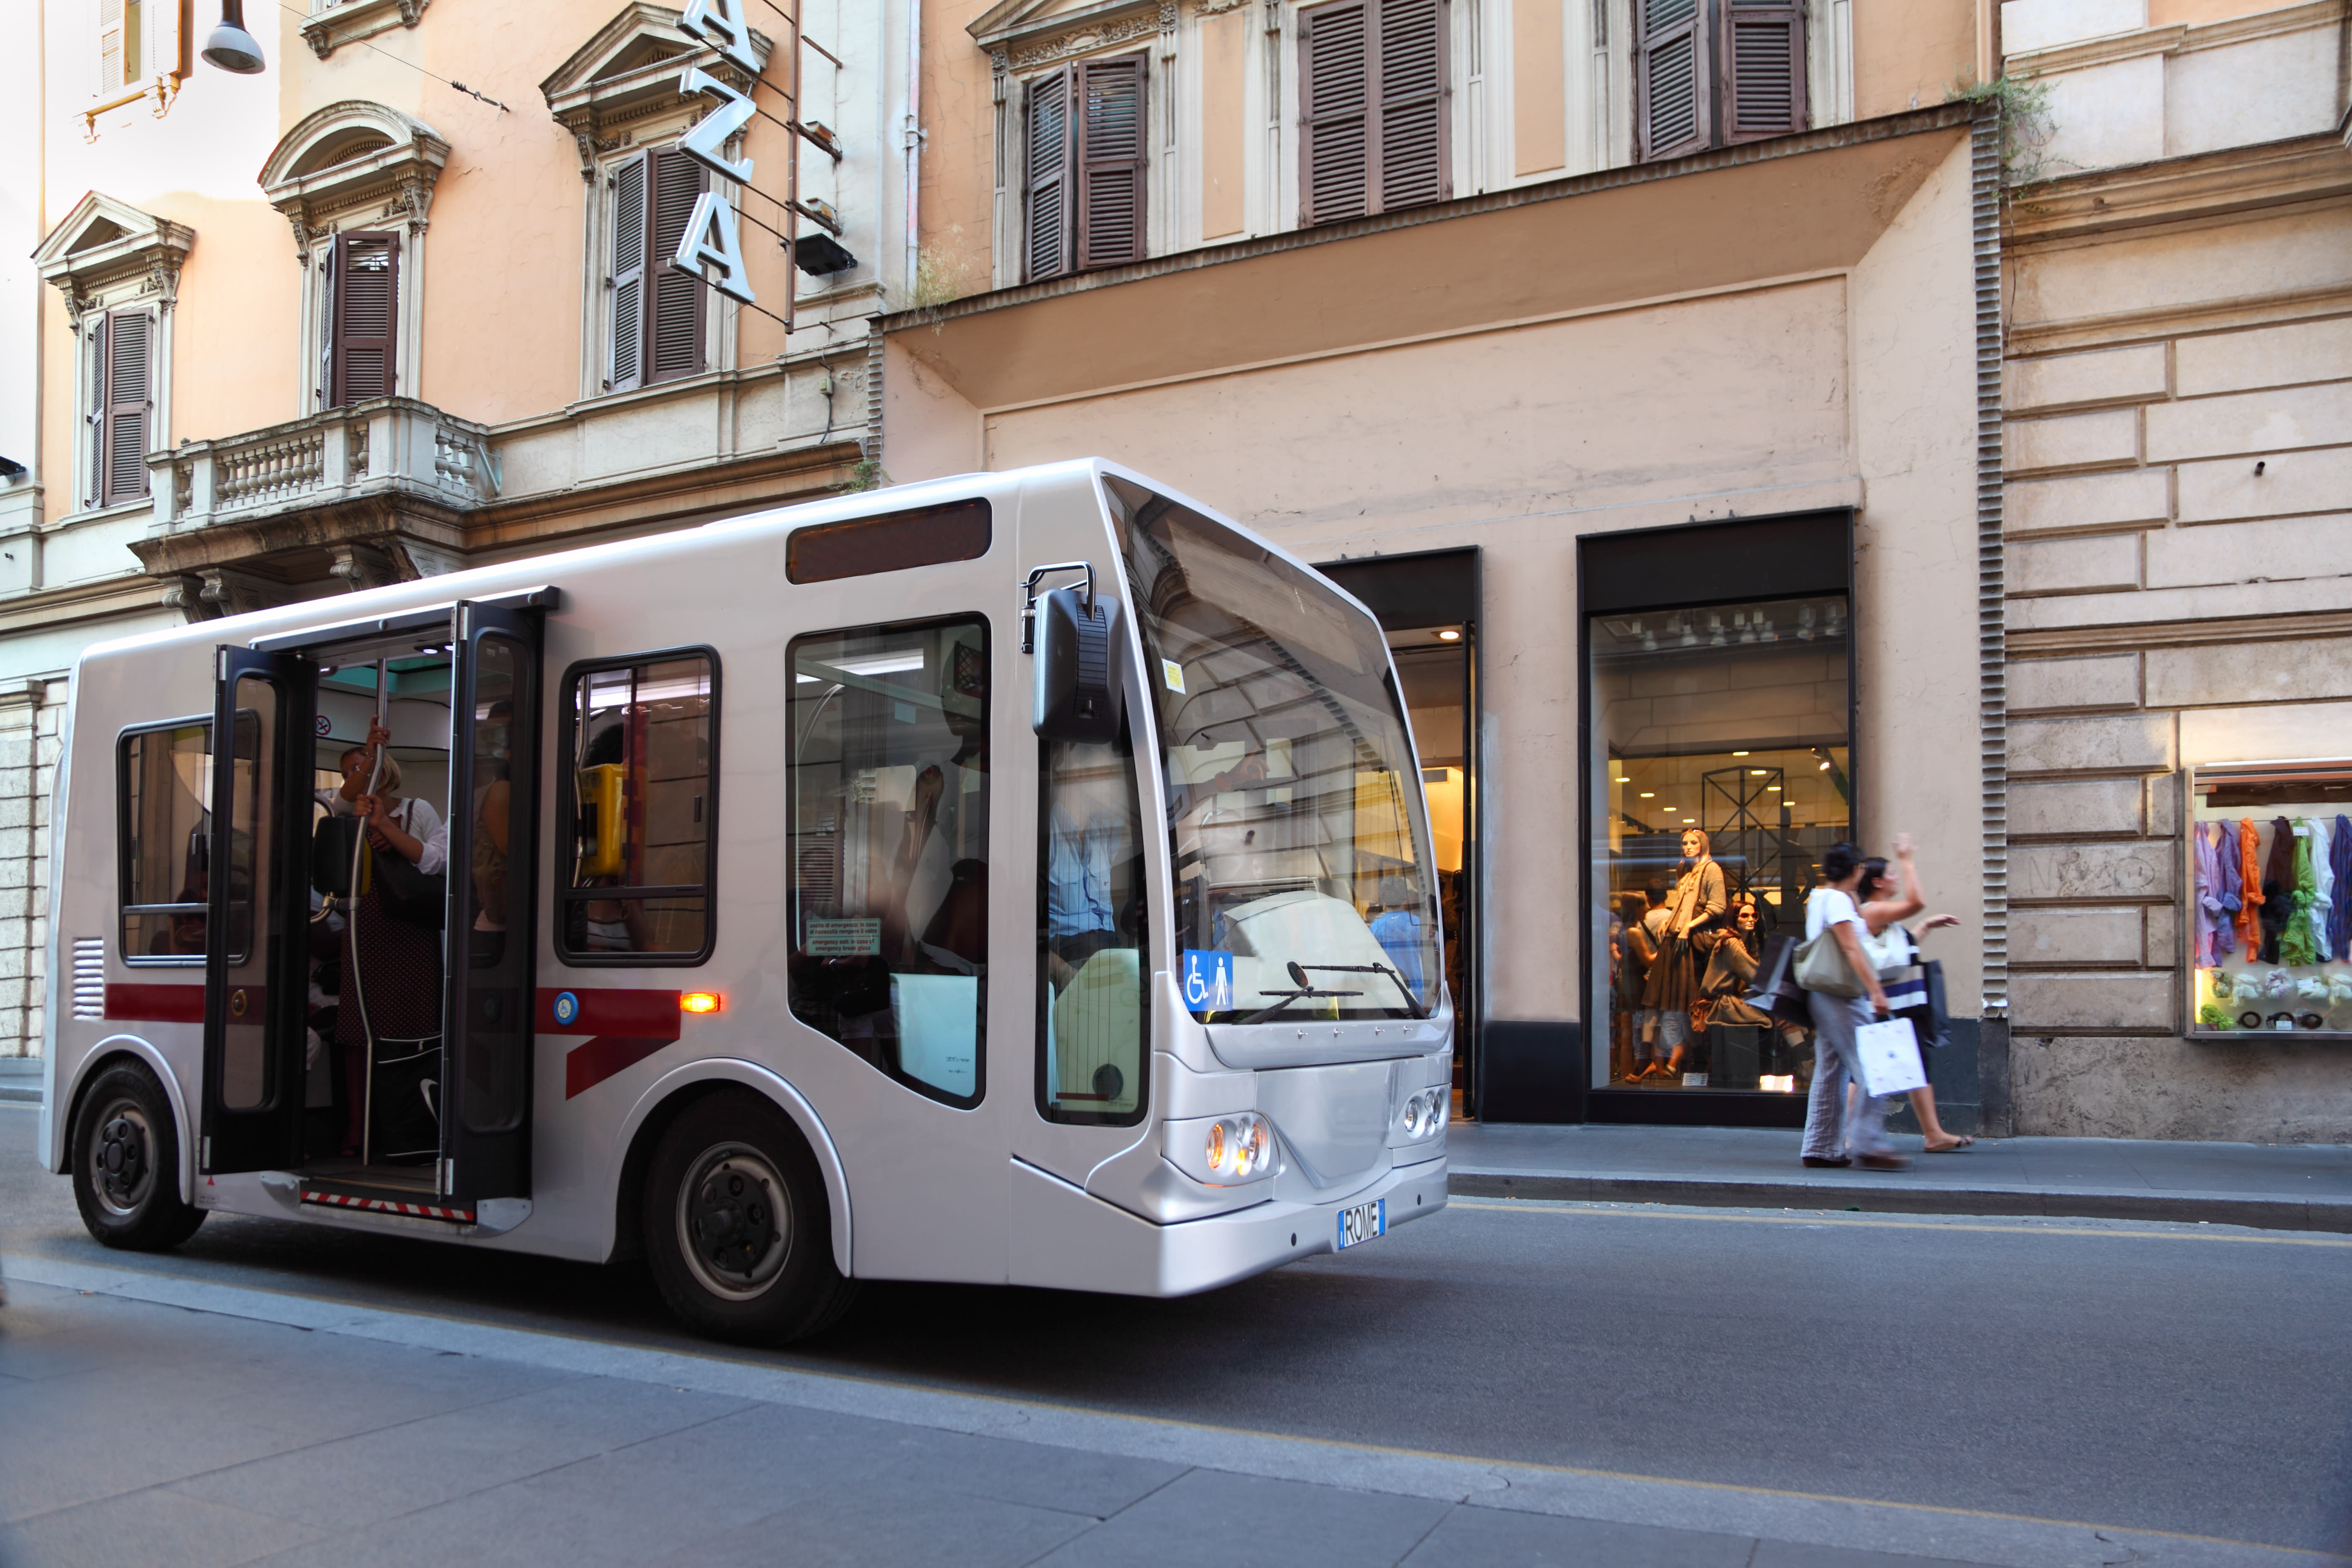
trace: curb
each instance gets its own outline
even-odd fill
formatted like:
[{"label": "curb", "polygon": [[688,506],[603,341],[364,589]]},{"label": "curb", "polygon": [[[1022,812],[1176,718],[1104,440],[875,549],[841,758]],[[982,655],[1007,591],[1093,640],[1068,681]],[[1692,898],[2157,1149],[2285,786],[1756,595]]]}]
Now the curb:
[{"label": "curb", "polygon": [[1449,1196],[1756,1208],[1853,1209],[1878,1213],[2090,1218],[2220,1224],[2277,1230],[2352,1233],[2352,1203],[2204,1193],[2158,1194],[2139,1191],[1922,1186],[1879,1179],[1838,1182],[1787,1180],[1708,1181],[1675,1177],[1596,1176],[1465,1171],[1457,1166],[1448,1173]]}]

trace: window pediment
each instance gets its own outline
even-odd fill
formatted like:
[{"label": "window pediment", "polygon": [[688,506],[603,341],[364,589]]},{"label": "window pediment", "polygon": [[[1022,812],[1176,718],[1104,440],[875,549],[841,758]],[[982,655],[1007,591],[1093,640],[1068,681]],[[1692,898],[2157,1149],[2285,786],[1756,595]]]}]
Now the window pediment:
[{"label": "window pediment", "polygon": [[76,321],[103,294],[110,305],[151,298],[167,310],[175,300],[178,273],[195,236],[193,228],[142,211],[94,191],[84,196],[34,252],[34,260],[43,279],[59,288]]},{"label": "window pediment", "polygon": [[[593,178],[595,155],[669,129],[655,124],[667,115],[698,119],[708,101],[679,94],[677,84],[686,67],[696,67],[740,89],[751,86],[741,71],[710,47],[679,28],[680,10],[636,0],[614,16],[540,85],[542,95],[556,121],[573,133],[581,156],[583,179]],[[753,47],[763,66],[774,44],[756,28],[751,33]]]},{"label": "window pediment", "polygon": [[318,110],[296,125],[275,147],[258,178],[266,197],[294,226],[298,249],[307,256],[312,237],[353,222],[404,224],[414,234],[425,229],[435,186],[450,145],[426,124],[386,105],[349,100]]},{"label": "window pediment", "polygon": [[1125,45],[1175,27],[1178,0],[1005,0],[970,24],[968,31],[994,58],[997,70],[1024,70],[1080,55]]}]

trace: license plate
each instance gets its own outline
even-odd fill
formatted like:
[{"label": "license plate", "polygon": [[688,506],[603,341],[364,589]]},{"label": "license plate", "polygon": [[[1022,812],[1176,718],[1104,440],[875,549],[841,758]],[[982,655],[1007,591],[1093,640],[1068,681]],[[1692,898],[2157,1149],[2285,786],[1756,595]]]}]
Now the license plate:
[{"label": "license plate", "polygon": [[1385,1200],[1382,1199],[1344,1209],[1338,1215],[1338,1249],[1343,1249],[1385,1235],[1386,1227]]}]

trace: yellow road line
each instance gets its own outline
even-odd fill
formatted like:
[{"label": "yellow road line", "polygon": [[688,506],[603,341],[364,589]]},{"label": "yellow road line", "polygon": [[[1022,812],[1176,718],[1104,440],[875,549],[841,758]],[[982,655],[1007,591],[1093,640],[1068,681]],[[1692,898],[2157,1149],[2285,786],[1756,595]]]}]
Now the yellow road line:
[{"label": "yellow road line", "polygon": [[1805,1211],[1783,1215],[1654,1207],[1607,1207],[1560,1200],[1514,1199],[1494,1202],[1450,1199],[1447,1207],[1497,1212],[1523,1212],[1777,1225],[1832,1225],[1864,1227],[2113,1238],[2183,1239],[2352,1249],[2352,1238],[2310,1237],[2268,1234],[2244,1235],[2200,1230],[2156,1231],[1962,1222],[1938,1222],[1864,1217],[1843,1211]]}]

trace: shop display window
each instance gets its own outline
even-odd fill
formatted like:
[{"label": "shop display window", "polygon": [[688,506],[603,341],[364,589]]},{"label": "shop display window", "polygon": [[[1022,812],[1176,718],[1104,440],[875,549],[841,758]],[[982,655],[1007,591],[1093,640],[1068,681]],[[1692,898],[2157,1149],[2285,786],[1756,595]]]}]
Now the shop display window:
[{"label": "shop display window", "polygon": [[1608,1021],[1591,1053],[1592,1088],[1804,1092],[1813,1057],[1804,1030],[1778,1023],[1740,1000],[1771,936],[1802,933],[1805,904],[1827,847],[1852,837],[1850,605],[1844,594],[1824,594],[1649,612],[1590,615],[1592,900],[1589,1019]]},{"label": "shop display window", "polygon": [[2190,768],[2188,773],[2187,885],[2192,891],[2186,931],[2191,992],[2185,1011],[2190,1036],[2208,1037],[2256,1034],[2352,1038],[2352,760],[2237,763]]}]

